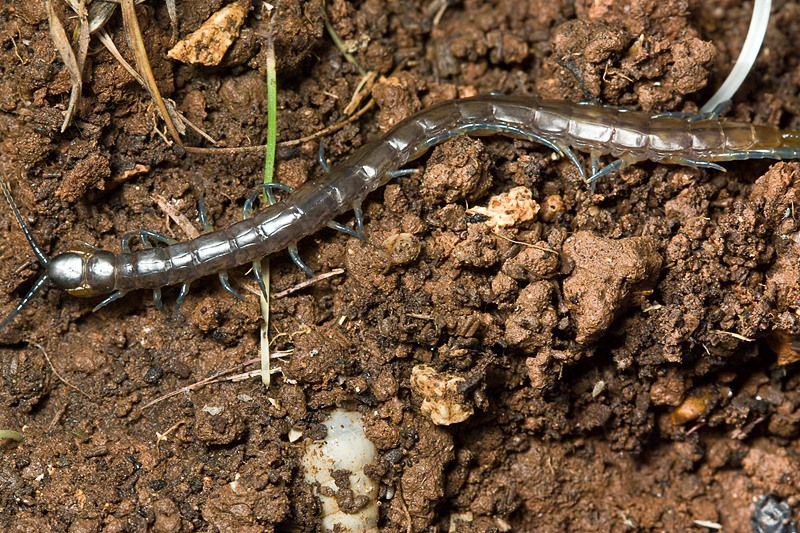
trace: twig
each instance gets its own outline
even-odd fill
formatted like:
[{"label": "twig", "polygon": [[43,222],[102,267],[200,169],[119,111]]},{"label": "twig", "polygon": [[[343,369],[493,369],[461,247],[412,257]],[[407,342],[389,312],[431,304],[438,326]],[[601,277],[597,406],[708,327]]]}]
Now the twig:
[{"label": "twig", "polygon": [[[356,121],[366,113],[375,104],[374,100],[370,99],[360,110],[340,122],[324,128],[317,132],[301,138],[280,142],[276,145],[282,148],[300,145],[317,139],[335,132]],[[228,154],[253,153],[263,152],[267,146],[263,144],[261,145],[238,147],[199,147],[185,146],[186,153],[215,155]]]},{"label": "twig", "polygon": [[338,34],[333,27],[331,22],[328,16],[325,3],[323,1],[321,12],[323,19],[324,25],[335,45],[348,62],[355,66],[362,76],[368,73],[349,52]]},{"label": "twig", "polygon": [[71,89],[69,102],[60,131],[63,133],[70,124],[75,113],[82,93],[82,86],[81,71],[78,65],[78,62],[65,31],[54,9],[50,0],[45,0],[45,6],[47,13],[50,33],[55,46],[69,74],[71,83]]},{"label": "twig", "polygon": [[199,236],[200,232],[194,226],[189,219],[168,202],[165,197],[153,193],[152,198],[167,216],[177,224],[188,238],[193,239]]},{"label": "twig", "polygon": [[343,274],[346,270],[339,268],[332,270],[329,272],[316,275],[309,279],[303,281],[289,288],[272,295],[272,299],[280,299],[300,290],[329,278]]},{"label": "twig", "polygon": [[[144,405],[141,409],[142,411],[166,399],[176,396],[176,395],[198,389],[206,385],[222,381],[224,381],[223,377],[238,371],[248,365],[260,362],[260,358],[254,358],[234,367],[223,370],[199,381],[172,391],[153,400]],[[290,352],[275,352],[272,357],[281,358]]]},{"label": "twig", "polygon": [[157,86],[142,38],[141,31],[135,11],[134,0],[121,0],[121,5],[123,24],[128,42],[133,52],[138,71],[145,80],[148,91],[155,102],[161,116],[165,122],[171,138],[178,146],[183,146],[182,140]]},{"label": "twig", "polygon": [[750,338],[734,332],[725,331],[723,330],[715,329],[709,332],[721,335],[726,335],[734,338],[741,341],[748,342],[755,342],[756,339]]}]

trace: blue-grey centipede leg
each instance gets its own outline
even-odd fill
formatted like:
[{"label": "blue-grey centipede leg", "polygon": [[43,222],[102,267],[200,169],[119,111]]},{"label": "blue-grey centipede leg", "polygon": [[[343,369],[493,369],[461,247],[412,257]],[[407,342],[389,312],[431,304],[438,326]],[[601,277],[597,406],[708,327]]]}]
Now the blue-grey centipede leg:
[{"label": "blue-grey centipede leg", "polygon": [[268,301],[268,292],[265,281],[263,275],[262,267],[261,263],[261,259],[253,260],[253,271],[254,275],[262,293],[264,299]]},{"label": "blue-grey centipede leg", "polygon": [[419,171],[416,169],[399,169],[395,170],[386,172],[386,176],[392,179],[413,174]]},{"label": "blue-grey centipede leg", "polygon": [[96,252],[103,250],[99,247],[93,245],[85,241],[78,241],[77,244],[84,247],[88,250],[95,252]]},{"label": "blue-grey centipede leg", "polygon": [[245,202],[243,208],[243,219],[247,219],[251,217],[253,213],[253,209],[254,204],[258,197],[261,191],[258,190],[251,194]]},{"label": "blue-grey centipede leg", "polygon": [[726,169],[720,165],[713,162],[693,159],[681,157],[675,157],[665,160],[672,164],[694,167],[706,168],[726,172]]},{"label": "blue-grey centipede leg", "polygon": [[557,143],[553,143],[558,149],[556,151],[567,157],[576,167],[580,173],[583,180],[586,181],[587,177],[582,163],[575,152],[567,145],[558,141]]},{"label": "blue-grey centipede leg", "polygon": [[245,202],[243,208],[243,218],[246,219],[252,216],[255,202],[263,191],[267,199],[267,203],[271,205],[275,204],[277,200],[275,197],[273,190],[277,189],[278,190],[287,193],[292,193],[295,189],[292,187],[284,184],[272,182],[273,183],[268,183],[260,184],[252,194],[248,198]]},{"label": "blue-grey centipede leg", "polygon": [[620,158],[604,167],[598,171],[593,173],[593,175],[588,179],[588,183],[593,192],[597,181],[601,178],[624,168],[633,163],[633,161],[629,161],[625,159]]},{"label": "blue-grey centipede leg", "polygon": [[363,241],[363,235],[359,233],[356,229],[349,228],[349,227],[337,222],[333,221],[329,221],[326,225],[330,228],[334,230],[339,231],[346,234],[359,239]]},{"label": "blue-grey centipede leg", "polygon": [[159,288],[154,288],[153,291],[153,301],[155,306],[159,311],[163,310],[163,305],[161,289]]},{"label": "blue-grey centipede leg", "polygon": [[121,298],[126,295],[130,291],[124,291],[120,290],[113,293],[98,304],[93,310],[94,313],[103,307]]},{"label": "blue-grey centipede leg", "polygon": [[590,153],[590,163],[591,175],[594,176],[599,172],[600,168],[600,161],[599,159],[600,155],[597,151],[593,150]]},{"label": "blue-grey centipede leg", "polygon": [[292,260],[309,278],[313,276],[313,270],[304,263],[300,257],[297,246],[296,242],[291,244],[286,248]]},{"label": "blue-grey centipede leg", "polygon": [[361,201],[353,201],[353,209],[355,218],[356,230],[358,234],[358,238],[363,241],[367,239],[364,232],[364,218]]},{"label": "blue-grey centipede leg", "polygon": [[181,285],[180,291],[177,297],[175,305],[175,311],[179,310],[186,298],[189,292],[190,288],[190,283],[186,282]]},{"label": "blue-grey centipede leg", "polygon": [[551,149],[560,155],[569,159],[576,167],[579,171],[583,180],[587,182],[587,177],[581,161],[573,150],[565,143],[558,141],[553,141],[541,135],[536,134],[514,127],[503,129],[504,133],[541,144]]},{"label": "blue-grey centipede leg", "polygon": [[319,145],[318,158],[318,162],[320,166],[326,174],[330,172],[330,167],[325,156],[324,142],[321,140]]},{"label": "blue-grey centipede leg", "polygon": [[218,273],[219,280],[224,289],[230,294],[239,300],[244,302],[244,297],[240,294],[231,286],[229,278],[227,271],[223,271]]},{"label": "blue-grey centipede leg", "polygon": [[[202,196],[198,202],[198,215],[205,234],[213,231],[213,227],[208,219],[207,210]],[[245,300],[231,285],[227,271],[222,271],[217,274],[221,284],[225,290],[239,300]],[[189,291],[189,284],[188,282],[181,285],[181,289],[176,301],[176,310],[182,305]]]},{"label": "blue-grey centipede leg", "polygon": [[201,196],[198,201],[198,213],[200,220],[204,233],[209,233],[213,231],[213,227],[209,222],[207,210],[203,197]]},{"label": "blue-grey centipede leg", "polygon": [[172,238],[154,231],[148,230],[139,230],[138,232],[142,245],[147,248],[152,248],[152,246],[149,242],[149,239],[168,245],[176,244],[178,241]]}]

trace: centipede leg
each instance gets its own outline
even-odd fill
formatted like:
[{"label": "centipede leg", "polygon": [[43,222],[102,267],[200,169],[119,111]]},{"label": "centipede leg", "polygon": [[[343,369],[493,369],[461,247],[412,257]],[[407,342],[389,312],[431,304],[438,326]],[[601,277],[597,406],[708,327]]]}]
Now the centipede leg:
[{"label": "centipede leg", "polygon": [[253,213],[255,201],[258,199],[259,195],[263,192],[267,199],[268,204],[272,205],[276,203],[276,199],[273,190],[276,189],[286,193],[292,193],[295,189],[292,187],[284,184],[272,182],[273,183],[268,183],[260,184],[245,202],[243,208],[243,218],[247,219],[251,217]]},{"label": "centipede leg", "polygon": [[181,307],[189,294],[189,282],[187,281],[186,283],[182,283],[180,292],[178,293],[178,297],[175,301],[175,309],[176,311],[181,308]]},{"label": "centipede leg", "polygon": [[330,167],[325,156],[324,142],[321,140],[319,145],[318,158],[318,163],[323,170],[326,174],[330,172]]},{"label": "centipede leg", "polygon": [[304,263],[300,257],[297,246],[296,242],[291,244],[286,248],[292,260],[295,264],[299,268],[305,273],[307,277],[313,277],[313,270]]},{"label": "centipede leg", "polygon": [[[138,236],[141,244],[144,249],[153,249],[150,239],[168,245],[175,244],[177,241],[165,235],[149,230],[142,230],[135,232],[126,233],[122,238],[121,243],[121,248],[123,252],[130,253],[131,249],[130,242]],[[160,287],[153,289],[153,298],[155,307],[160,310],[163,310],[162,294]],[[105,305],[105,301],[101,305]]]},{"label": "centipede leg", "polygon": [[726,172],[726,169],[720,165],[713,162],[681,157],[673,157],[663,160],[671,164],[695,167],[714,169],[719,171]]},{"label": "centipede leg", "polygon": [[361,201],[355,201],[353,204],[353,209],[355,217],[356,227],[358,234],[358,238],[363,241],[367,239],[364,233],[364,217],[362,208]]},{"label": "centipede leg", "polygon": [[253,271],[254,275],[262,293],[264,299],[268,301],[268,293],[265,281],[263,275],[261,261],[262,260],[258,259],[253,261]]},{"label": "centipede leg", "polygon": [[600,161],[599,159],[600,155],[597,151],[593,150],[590,153],[590,157],[591,173],[593,177],[599,172],[600,168]]},{"label": "centipede leg", "polygon": [[639,161],[640,160],[629,154],[623,154],[620,158],[602,168],[593,174],[587,181],[588,185],[594,190],[596,182],[601,178],[610,174],[618,171]]},{"label": "centipede leg", "polygon": [[[294,191],[294,188],[287,185],[273,182],[259,185],[256,191],[248,198],[243,208],[243,218],[251,218],[253,211],[253,206],[260,192],[263,191],[267,197],[267,201],[271,205],[277,201],[272,190],[279,190],[283,192],[290,193]],[[289,254],[294,263],[309,277],[313,276],[313,271],[301,260],[296,243],[291,243],[287,248]],[[260,259],[253,262],[253,270],[262,292],[266,296],[266,288],[261,271]],[[359,235],[353,230],[343,225],[331,221],[328,226],[336,230],[341,231],[359,238]]]},{"label": "centipede leg", "polygon": [[398,170],[389,171],[385,174],[392,179],[413,174],[417,172],[417,169],[396,169]]},{"label": "centipede leg", "polygon": [[198,213],[200,220],[204,233],[209,233],[213,231],[213,227],[210,223],[208,217],[207,208],[204,201],[203,197],[201,196],[198,201]]},{"label": "centipede leg", "polygon": [[515,137],[524,139],[541,144],[547,147],[570,160],[576,167],[580,173],[583,180],[587,182],[587,177],[582,162],[574,151],[566,143],[549,139],[541,135],[515,127],[505,127],[498,131],[498,132]]},{"label": "centipede leg", "polygon": [[[363,231],[363,214],[360,206],[360,202],[353,204],[354,211],[356,218],[356,229],[354,230],[348,227],[334,221],[329,222],[327,226],[332,229],[348,234],[363,241],[365,238]],[[326,174],[330,172],[330,166],[326,158],[325,153],[324,142],[320,141],[318,156],[318,162],[320,166]],[[409,175],[417,171],[414,169],[404,169],[387,172],[387,176],[393,179],[397,177]]]},{"label": "centipede leg", "polygon": [[[213,231],[213,227],[208,218],[207,209],[202,196],[198,202],[198,215],[205,234]],[[235,290],[231,285],[227,271],[222,271],[217,274],[221,284],[228,293],[240,300],[244,300],[244,297]],[[176,301],[176,310],[182,305],[189,291],[189,284],[188,282],[181,285],[181,289]]]},{"label": "centipede leg", "polygon": [[97,305],[93,310],[94,313],[103,307],[121,298],[126,295],[130,291],[121,291],[121,290],[113,293]]},{"label": "centipede leg", "polygon": [[359,239],[363,241],[363,236],[356,230],[348,227],[340,223],[334,221],[330,221],[325,225],[330,228],[341,232]]},{"label": "centipede leg", "polygon": [[555,151],[559,152],[570,160],[575,166],[581,174],[582,179],[586,180],[587,178],[583,165],[581,161],[576,154],[569,146],[564,143],[556,142],[552,144],[554,144],[558,150]]},{"label": "centipede leg", "polygon": [[224,289],[230,294],[239,300],[244,302],[244,297],[235,290],[231,285],[227,271],[220,271],[218,275],[220,282]]}]

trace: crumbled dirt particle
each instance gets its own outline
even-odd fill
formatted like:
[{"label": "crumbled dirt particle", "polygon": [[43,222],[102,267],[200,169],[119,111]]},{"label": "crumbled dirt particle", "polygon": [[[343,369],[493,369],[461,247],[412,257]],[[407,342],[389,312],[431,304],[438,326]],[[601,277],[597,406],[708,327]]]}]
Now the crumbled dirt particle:
[{"label": "crumbled dirt particle", "polygon": [[182,531],[181,516],[177,504],[171,500],[167,499],[160,499],[153,502],[153,508],[155,515],[155,521],[153,525],[153,530],[160,533],[172,533]]},{"label": "crumbled dirt particle", "polygon": [[536,281],[550,278],[557,273],[560,265],[558,254],[555,250],[551,250],[547,243],[540,241],[530,247],[526,247],[518,254],[504,262],[501,270],[510,277],[518,281]]},{"label": "crumbled dirt particle", "polygon": [[524,352],[548,344],[557,321],[557,315],[553,305],[554,292],[551,283],[544,281],[531,283],[521,290],[517,299],[514,304],[514,312],[506,323],[505,340],[509,345],[516,346]]},{"label": "crumbled dirt particle", "polygon": [[471,203],[483,197],[491,186],[492,180],[488,170],[491,162],[482,141],[466,137],[459,137],[441,144],[434,149],[421,181],[421,191],[424,197],[433,205],[443,202],[452,203],[461,202],[464,198]]},{"label": "crumbled dirt particle", "polygon": [[650,390],[650,398],[654,405],[661,405],[678,406],[684,398],[686,390],[686,386],[684,374],[676,368],[669,368],[663,376],[659,376],[652,384]]},{"label": "crumbled dirt particle", "polygon": [[563,255],[575,264],[572,274],[563,282],[564,298],[577,328],[577,341],[583,343],[596,339],[608,329],[616,316],[639,295],[646,294],[654,285],[662,263],[654,238],[636,237],[614,241],[597,236],[589,232],[578,232],[564,243]]},{"label": "crumbled dirt particle", "polygon": [[495,247],[496,238],[487,227],[481,224],[469,225],[467,232],[466,239],[458,243],[452,251],[453,258],[462,266],[471,266],[481,268],[485,268],[494,265],[499,259],[499,254]]},{"label": "crumbled dirt particle", "polygon": [[380,130],[385,132],[403,119],[413,114],[421,108],[421,104],[417,96],[416,83],[413,77],[405,72],[401,72],[388,78],[382,78],[374,85],[371,93],[380,110],[377,121]]},{"label": "crumbled dirt particle", "polygon": [[200,441],[210,445],[224,445],[229,444],[239,439],[244,435],[246,429],[245,422],[235,412],[223,406],[207,406],[197,409],[195,419],[195,424],[194,429],[195,435]]},{"label": "crumbled dirt particle", "polygon": [[74,202],[92,188],[102,190],[106,189],[104,180],[111,176],[111,170],[109,161],[106,157],[96,154],[92,154],[87,157],[78,161],[75,166],[66,173],[63,180],[56,193],[59,198],[64,201],[70,203]]}]

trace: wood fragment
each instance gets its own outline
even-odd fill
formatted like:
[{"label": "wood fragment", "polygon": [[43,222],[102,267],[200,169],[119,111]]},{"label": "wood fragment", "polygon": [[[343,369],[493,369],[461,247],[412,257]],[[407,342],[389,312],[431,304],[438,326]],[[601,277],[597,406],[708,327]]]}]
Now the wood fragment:
[{"label": "wood fragment", "polygon": [[246,17],[246,9],[239,4],[233,3],[228,5],[211,15],[198,29],[176,44],[172,49],[167,52],[168,58],[190,64],[201,64],[207,66],[214,66],[219,64],[230,46],[239,35],[240,29]]}]

